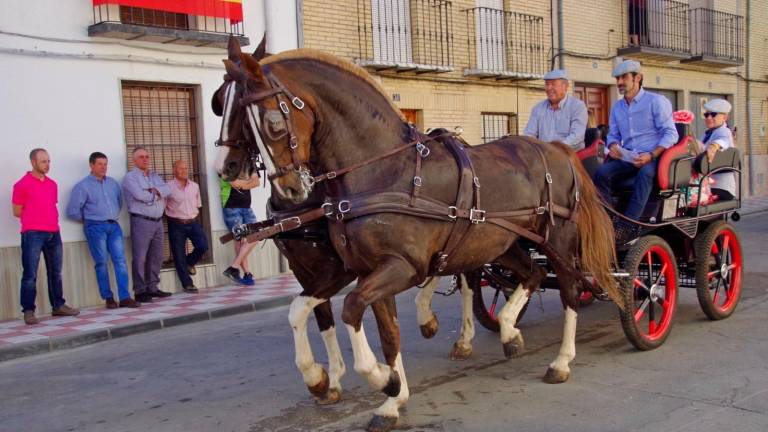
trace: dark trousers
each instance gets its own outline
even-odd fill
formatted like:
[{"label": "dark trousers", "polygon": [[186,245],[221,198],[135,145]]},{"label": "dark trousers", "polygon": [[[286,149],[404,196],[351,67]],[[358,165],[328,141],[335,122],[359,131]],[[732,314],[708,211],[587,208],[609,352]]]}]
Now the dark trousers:
[{"label": "dark trousers", "polygon": [[[193,266],[198,262],[208,249],[208,242],[203,230],[201,223],[195,222],[188,224],[183,224],[168,218],[168,232],[170,248],[177,273],[183,287],[193,286],[193,282],[189,274],[188,267]],[[188,238],[192,242],[193,248],[192,252],[186,255],[186,243]]]},{"label": "dark trousers", "polygon": [[41,251],[46,265],[48,288],[48,295],[51,306],[55,310],[59,308],[65,304],[62,286],[62,264],[63,258],[61,237],[59,232],[27,231],[21,234],[21,254],[23,271],[22,275],[20,293],[20,300],[22,311],[35,311],[37,273]]},{"label": "dark trousers", "polygon": [[637,220],[641,215],[653,188],[653,184],[657,170],[657,161],[653,161],[639,168],[628,162],[620,160],[609,159],[598,169],[594,176],[594,183],[602,197],[606,203],[612,203],[612,191],[615,190],[628,179],[634,178],[633,191],[626,209],[623,213],[628,217]]}]

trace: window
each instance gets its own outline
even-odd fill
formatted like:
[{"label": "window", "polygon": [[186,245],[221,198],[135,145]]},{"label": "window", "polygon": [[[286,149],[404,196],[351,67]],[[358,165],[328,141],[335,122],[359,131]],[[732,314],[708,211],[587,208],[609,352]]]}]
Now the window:
[{"label": "window", "polygon": [[189,25],[188,17],[186,14],[169,12],[151,9],[125,6],[120,6],[120,21],[125,24],[131,24],[189,30]]},{"label": "window", "polygon": [[[138,146],[143,146],[149,151],[151,160],[151,169],[155,171],[166,181],[173,179],[173,163],[180,158],[188,163],[190,178],[200,185],[203,209],[207,209],[207,196],[204,182],[201,174],[203,170],[199,157],[197,117],[196,112],[196,90],[194,86],[176,85],[156,85],[147,83],[123,82],[122,89],[123,110],[128,169],[133,169],[132,151]],[[166,236],[164,243],[164,267],[172,267],[172,262]],[[210,232],[207,212],[201,210],[201,215],[206,231]],[[202,262],[211,263],[210,250]],[[191,252],[191,244],[186,246]],[[167,225],[165,231],[167,235]]]},{"label": "window", "polygon": [[406,0],[371,0],[371,5],[373,32],[373,42],[374,60],[403,63],[409,63],[413,62],[411,39],[410,1]]},{"label": "window", "polygon": [[496,140],[507,135],[518,135],[517,124],[517,115],[513,113],[482,113],[482,137],[483,143],[485,143]]},{"label": "window", "polygon": [[475,16],[477,54],[477,68],[483,70],[502,71],[507,69],[506,54],[506,38],[505,15],[503,8],[503,0],[476,0],[477,13]]},{"label": "window", "polygon": [[671,90],[657,89],[648,88],[647,90],[661,95],[667,98],[670,102],[672,106],[673,111],[678,110],[678,104],[677,93],[675,90]]}]

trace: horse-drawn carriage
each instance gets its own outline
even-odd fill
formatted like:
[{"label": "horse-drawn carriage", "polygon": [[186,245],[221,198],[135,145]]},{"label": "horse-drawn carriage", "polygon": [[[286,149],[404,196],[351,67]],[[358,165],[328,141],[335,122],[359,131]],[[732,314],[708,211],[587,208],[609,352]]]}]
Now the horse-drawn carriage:
[{"label": "horse-drawn carriage", "polygon": [[[509,301],[497,316],[494,302],[478,304],[478,317],[485,326],[498,316],[502,347],[507,358],[523,349],[523,338],[515,324],[533,289],[557,281],[565,315],[562,345],[543,378],[548,384],[568,381],[575,348],[577,311],[587,292],[610,297],[621,308],[622,322],[630,341],[643,350],[659,346],[667,336],[677,303],[677,287],[696,284],[704,311],[713,319],[729,316],[738,302],[741,280],[741,252],[738,237],[727,221],[737,219],[738,200],[689,209],[682,188],[688,186],[693,159],[681,150],[685,140],[661,156],[658,192],[650,203],[640,236],[615,248],[611,221],[586,170],[596,166],[602,156],[599,142],[578,156],[561,143],[544,143],[527,137],[507,137],[479,146],[466,146],[451,132],[424,135],[409,124],[366,71],[333,56],[312,50],[298,50],[266,58],[263,42],[253,55],[243,54],[234,40],[230,41],[226,80],[214,95],[213,110],[223,118],[219,144],[224,151],[218,163],[219,174],[229,181],[249,172],[261,157],[273,189],[271,219],[238,233],[252,241],[274,237],[304,290],[291,304],[289,316],[296,349],[296,363],[310,392],[322,403],[338,402],[345,367],[336,337],[330,299],[357,277],[357,286],[345,297],[342,318],[348,331],[357,372],[388,398],[375,412],[368,430],[391,430],[409,396],[401,352],[395,295],[431,277],[470,273],[469,284],[474,286],[477,297],[494,287],[496,298],[509,295]],[[328,371],[314,359],[306,331],[308,316],[314,311],[328,354]],[[369,307],[373,310],[386,363],[379,363],[367,341],[362,314]],[[738,169],[738,154],[726,150],[713,164],[701,163],[698,169],[705,177],[718,170]],[[423,335],[438,331],[435,316],[425,324]],[[545,259],[526,253],[526,241],[532,242]],[[472,298],[471,291],[462,288],[464,311]],[[463,359],[471,352],[471,345],[460,350]],[[482,288],[484,278],[491,288]],[[463,325],[473,320],[465,315]]]},{"label": "horse-drawn carriage", "polygon": [[[743,260],[739,236],[730,222],[739,220],[740,192],[735,199],[691,206],[691,201],[698,202],[702,187],[712,174],[725,171],[740,173],[740,159],[738,150],[734,148],[719,152],[711,164],[705,157],[692,155],[690,150],[693,138],[687,135],[686,125],[677,124],[679,135],[684,138],[660,156],[657,184],[641,217],[639,235],[617,246],[620,268],[613,273],[621,282],[622,292],[629,308],[620,311],[622,326],[629,341],[639,350],[649,350],[660,346],[669,335],[676,310],[679,288],[695,288],[701,309],[710,320],[726,319],[735,309],[741,294]],[[489,330],[499,332],[499,326],[496,314],[501,304],[519,284],[514,275],[500,266],[488,264],[471,274],[468,279],[474,295],[474,313],[479,323]],[[578,153],[585,166],[592,174],[601,165],[604,155],[604,143],[597,139]],[[556,288],[556,274],[550,271],[541,289]],[[590,304],[596,298],[586,290],[579,299],[582,306]],[[540,265],[547,267],[547,259],[531,248],[532,258]],[[614,201],[620,204],[628,197],[629,190],[618,190]],[[691,179],[692,171],[701,175],[694,183]],[[621,215],[614,215],[614,221],[620,221]]]}]

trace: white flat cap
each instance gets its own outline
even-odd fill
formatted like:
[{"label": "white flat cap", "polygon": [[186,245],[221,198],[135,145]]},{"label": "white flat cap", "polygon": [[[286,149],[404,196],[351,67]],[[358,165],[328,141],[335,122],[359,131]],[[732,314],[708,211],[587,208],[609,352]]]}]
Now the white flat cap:
[{"label": "white flat cap", "polygon": [[632,60],[625,60],[619,64],[615,67],[612,73],[613,77],[618,77],[624,75],[624,74],[633,72],[637,73],[641,72],[641,66],[639,62]]},{"label": "white flat cap", "polygon": [[545,74],[543,79],[546,80],[564,79],[567,80],[568,78],[566,71],[561,69],[556,69],[550,71]]},{"label": "white flat cap", "polygon": [[704,108],[705,112],[711,112],[729,114],[732,108],[731,104],[727,100],[721,99],[712,99],[705,103]]}]

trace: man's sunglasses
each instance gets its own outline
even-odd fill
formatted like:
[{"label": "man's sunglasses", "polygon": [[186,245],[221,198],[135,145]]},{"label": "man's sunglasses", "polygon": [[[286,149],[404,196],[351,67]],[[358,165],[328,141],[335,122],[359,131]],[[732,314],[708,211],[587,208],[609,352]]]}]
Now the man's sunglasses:
[{"label": "man's sunglasses", "polygon": [[721,113],[711,112],[706,112],[702,115],[706,118],[710,117],[714,118]]}]

